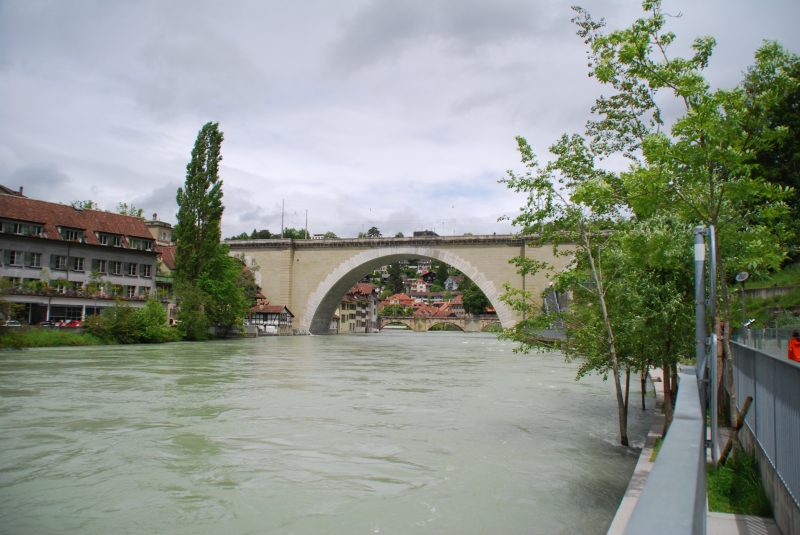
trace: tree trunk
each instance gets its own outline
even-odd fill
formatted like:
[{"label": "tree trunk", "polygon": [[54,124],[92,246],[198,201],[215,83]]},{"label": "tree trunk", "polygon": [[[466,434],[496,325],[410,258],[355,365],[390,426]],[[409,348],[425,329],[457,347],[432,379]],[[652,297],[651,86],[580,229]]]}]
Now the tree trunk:
[{"label": "tree trunk", "polygon": [[642,411],[646,410],[646,390],[647,370],[649,369],[649,365],[645,362],[642,367],[641,374],[641,385],[642,407]]},{"label": "tree trunk", "polygon": [[[722,339],[722,343],[724,359],[724,370],[727,374],[728,392],[727,400],[729,404],[728,416],[731,422],[738,422],[737,396],[733,379],[733,363],[730,342],[732,335],[732,331],[730,318],[729,299],[727,288],[725,272],[719,251],[719,241],[715,240],[716,248],[717,265],[719,268],[719,276],[722,298],[722,309],[724,321],[724,335]],[[720,383],[720,390],[725,390]]]},{"label": "tree trunk", "polygon": [[589,241],[584,230],[582,236],[590,264],[592,274],[595,280],[597,290],[605,325],[607,331],[609,348],[609,354],[611,362],[617,399],[620,433],[620,441],[622,445],[627,447],[629,444],[627,434],[627,418],[621,385],[619,369],[614,336],[608,313],[608,311],[604,297],[604,290],[601,280],[600,275],[597,270]]},{"label": "tree trunk", "polygon": [[[716,334],[718,342],[717,349],[717,354],[712,358],[716,358],[716,377],[712,379],[715,380],[717,385],[717,415],[719,416],[725,411],[721,410],[725,407],[726,393],[723,384],[723,376],[725,367],[724,352],[724,345],[722,342],[722,324],[720,320],[720,311],[718,307],[716,313],[712,321],[713,332]],[[724,418],[720,418],[720,423],[724,425]]]},{"label": "tree trunk", "polygon": [[665,418],[662,433],[662,438],[665,438],[672,420],[673,410],[672,412],[671,393],[671,369],[668,363],[662,363],[663,386],[664,400],[664,410]]},{"label": "tree trunk", "polygon": [[629,404],[630,380],[630,365],[626,369],[626,380],[624,400],[626,419],[627,419]]}]

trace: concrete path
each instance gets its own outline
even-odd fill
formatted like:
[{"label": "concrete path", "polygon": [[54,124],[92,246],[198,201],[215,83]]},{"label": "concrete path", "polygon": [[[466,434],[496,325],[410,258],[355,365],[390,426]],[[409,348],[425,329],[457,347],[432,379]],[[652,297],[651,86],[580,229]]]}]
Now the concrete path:
[{"label": "concrete path", "polygon": [[709,512],[707,519],[707,535],[782,535],[773,519],[751,516],[730,514],[714,512]]},{"label": "concrete path", "polygon": [[654,465],[650,460],[656,438],[660,437],[663,430],[665,416],[660,412],[664,401],[662,375],[661,370],[651,370],[650,373],[656,393],[656,404],[650,429],[629,484],[607,534],[612,535],[622,535],[629,521],[647,479]]}]

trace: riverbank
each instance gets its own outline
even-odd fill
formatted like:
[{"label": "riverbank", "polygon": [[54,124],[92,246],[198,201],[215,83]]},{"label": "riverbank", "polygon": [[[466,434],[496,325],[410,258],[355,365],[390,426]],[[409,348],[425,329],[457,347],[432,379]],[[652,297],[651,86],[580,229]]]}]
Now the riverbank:
[{"label": "riverbank", "polygon": [[45,327],[18,327],[14,328],[7,328],[5,333],[0,334],[0,349],[13,349],[36,348],[108,345],[112,343],[101,339],[91,334],[77,331],[71,328]]}]

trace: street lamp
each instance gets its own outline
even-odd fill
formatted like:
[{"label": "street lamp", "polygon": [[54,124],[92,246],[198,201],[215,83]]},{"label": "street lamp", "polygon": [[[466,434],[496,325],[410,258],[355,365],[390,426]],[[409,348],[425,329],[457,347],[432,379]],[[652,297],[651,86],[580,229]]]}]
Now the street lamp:
[{"label": "street lamp", "polygon": [[742,325],[745,329],[746,318],[745,299],[745,282],[749,277],[749,272],[744,271],[737,274],[735,278],[737,282],[741,282],[741,296],[742,318]]}]

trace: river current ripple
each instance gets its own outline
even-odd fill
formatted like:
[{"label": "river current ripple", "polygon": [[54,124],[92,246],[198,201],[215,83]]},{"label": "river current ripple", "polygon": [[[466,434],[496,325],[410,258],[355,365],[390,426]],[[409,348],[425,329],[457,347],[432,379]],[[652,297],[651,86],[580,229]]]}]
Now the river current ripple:
[{"label": "river current ripple", "polygon": [[[32,350],[0,353],[0,534],[80,533],[373,534],[439,533],[446,534],[605,533],[628,482],[639,450],[617,446],[616,407],[612,384],[595,377],[574,381],[576,364],[567,364],[559,354],[520,355],[512,353],[513,345],[486,334],[393,332],[367,336],[281,337],[201,343]],[[633,445],[641,446],[652,413],[641,411],[637,386],[632,388],[630,433]]]}]

